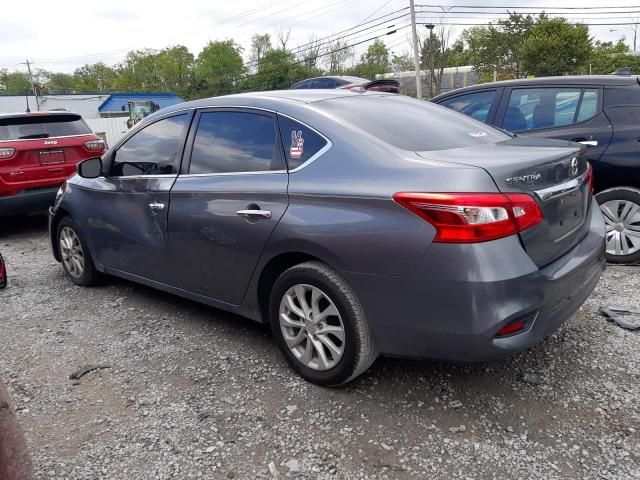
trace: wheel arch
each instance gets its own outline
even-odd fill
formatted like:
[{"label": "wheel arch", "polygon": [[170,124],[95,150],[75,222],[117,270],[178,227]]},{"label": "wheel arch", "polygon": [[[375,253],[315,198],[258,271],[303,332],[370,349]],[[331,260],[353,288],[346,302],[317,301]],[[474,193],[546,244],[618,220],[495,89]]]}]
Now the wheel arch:
[{"label": "wheel arch", "polygon": [[265,264],[260,273],[257,283],[257,304],[262,321],[266,323],[269,321],[269,301],[271,289],[278,277],[287,270],[292,267],[308,261],[317,261],[329,265],[324,260],[312,254],[300,251],[292,251],[278,254],[273,257]]}]

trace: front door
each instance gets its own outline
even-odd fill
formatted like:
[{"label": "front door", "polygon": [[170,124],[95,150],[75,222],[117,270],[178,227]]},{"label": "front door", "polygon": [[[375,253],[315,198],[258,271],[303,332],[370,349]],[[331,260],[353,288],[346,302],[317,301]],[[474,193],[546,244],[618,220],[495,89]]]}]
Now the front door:
[{"label": "front door", "polygon": [[197,112],[187,143],[183,168],[171,192],[169,215],[169,238],[171,254],[167,257],[172,263],[173,285],[188,291],[233,304],[241,303],[252,275],[269,237],[288,206],[287,186],[288,178],[275,115],[261,110],[216,108]]},{"label": "front door", "polygon": [[167,222],[169,207],[169,192],[178,175],[186,132],[191,114],[183,113],[163,118],[144,127],[107,155],[104,161],[108,176],[97,181],[91,196],[91,213],[87,221],[91,239],[96,255],[102,264],[111,269],[154,280],[161,281],[164,275],[167,238]]}]

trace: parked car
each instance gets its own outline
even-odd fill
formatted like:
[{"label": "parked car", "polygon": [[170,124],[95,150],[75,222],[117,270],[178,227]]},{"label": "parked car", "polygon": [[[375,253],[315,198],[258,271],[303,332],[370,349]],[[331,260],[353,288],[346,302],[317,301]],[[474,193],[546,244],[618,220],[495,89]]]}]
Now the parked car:
[{"label": "parked car", "polygon": [[604,220],[591,195],[591,172],[584,147],[564,141],[517,138],[439,106],[398,95],[319,90],[268,92],[199,100],[168,108],[148,117],[101,158],[87,160],[61,190],[50,214],[49,232],[54,255],[75,284],[90,286],[105,272],[271,324],[275,340],[292,367],[309,381],[329,385],[342,384],[364,372],[379,354],[464,361],[483,361],[502,357],[535,344],[563,323],[585,300],[598,281],[604,266]]},{"label": "parked car", "polygon": [[640,76],[573,76],[524,79],[483,84],[452,91],[433,98],[433,102],[450,108],[484,122],[521,135],[571,140],[588,146],[588,158],[594,169],[596,198],[604,214],[607,232],[607,259],[613,263],[635,263],[640,261]]},{"label": "parked car", "polygon": [[5,480],[31,480],[33,476],[32,463],[29,455],[24,437],[17,420],[15,412],[12,407],[8,393],[0,382],[0,479]]},{"label": "parked car", "polygon": [[77,163],[100,154],[105,150],[105,143],[99,136],[95,135],[79,115],[69,112],[38,112],[35,113],[0,114],[0,216],[15,215],[45,210],[53,203],[56,192],[64,180],[75,173]]},{"label": "parked car", "polygon": [[392,93],[399,93],[399,81],[391,79],[370,80],[358,77],[346,76],[322,76],[303,80],[293,85],[290,89],[334,89],[361,90]]}]

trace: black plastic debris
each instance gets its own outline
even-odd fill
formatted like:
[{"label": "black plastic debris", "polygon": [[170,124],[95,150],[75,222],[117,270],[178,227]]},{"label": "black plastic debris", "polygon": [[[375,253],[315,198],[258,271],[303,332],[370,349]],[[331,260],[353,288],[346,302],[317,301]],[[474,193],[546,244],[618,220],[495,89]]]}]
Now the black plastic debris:
[{"label": "black plastic debris", "polygon": [[527,373],[522,373],[517,376],[516,380],[526,383],[534,385],[541,385],[545,382],[539,374],[535,373],[525,372]]},{"label": "black plastic debris", "polygon": [[602,307],[600,310],[603,314],[611,319],[614,323],[622,328],[633,331],[640,330],[640,325],[632,322],[624,318],[624,315],[636,314],[640,315],[640,309],[636,309],[625,307]]},{"label": "black plastic debris", "polygon": [[82,367],[77,370],[71,374],[70,373],[69,380],[77,380],[89,372],[94,370],[111,368],[111,365],[89,365]]}]

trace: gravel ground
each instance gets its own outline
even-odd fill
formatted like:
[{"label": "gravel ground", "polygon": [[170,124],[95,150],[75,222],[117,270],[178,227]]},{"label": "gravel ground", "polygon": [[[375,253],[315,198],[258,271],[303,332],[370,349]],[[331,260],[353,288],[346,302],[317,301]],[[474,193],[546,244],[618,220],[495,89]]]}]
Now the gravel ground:
[{"label": "gravel ground", "polygon": [[[324,389],[302,381],[287,368],[265,327],[235,316],[115,278],[92,290],[73,286],[50,255],[43,218],[1,221],[0,249],[8,262],[10,285],[0,293],[0,374],[18,409],[39,479],[147,479],[188,478],[429,479],[640,479],[640,334],[616,327],[597,312],[604,305],[640,306],[640,268],[611,266],[589,301],[559,331],[536,347],[505,361],[484,365],[464,366],[379,358],[370,371],[343,389]],[[77,381],[69,380],[69,374],[87,364],[109,364],[111,368],[90,372]],[[518,379],[524,373],[539,375],[540,384],[529,384]]]}]

